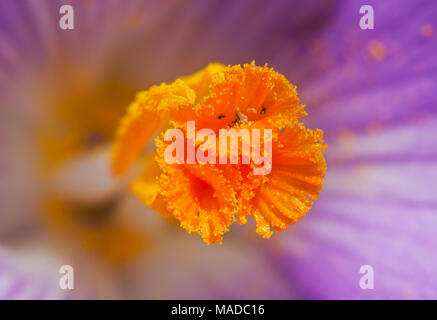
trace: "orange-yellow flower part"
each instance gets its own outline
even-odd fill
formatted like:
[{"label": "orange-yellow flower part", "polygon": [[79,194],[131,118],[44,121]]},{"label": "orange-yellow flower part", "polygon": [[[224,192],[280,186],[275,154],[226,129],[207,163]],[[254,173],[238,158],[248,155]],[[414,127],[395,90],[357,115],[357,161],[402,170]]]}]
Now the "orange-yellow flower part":
[{"label": "orange-yellow flower part", "polygon": [[299,119],[306,114],[297,96],[296,88],[283,76],[267,66],[262,67],[252,64],[225,66],[218,64],[211,64],[201,71],[191,76],[181,78],[170,84],[161,84],[139,93],[121,122],[115,143],[112,164],[114,174],[121,174],[126,171],[153,135],[163,126],[179,128],[185,131],[187,121],[195,121],[196,129],[207,128],[212,129],[218,137],[218,130],[224,128],[268,129],[272,129],[272,170],[267,176],[253,175],[252,169],[254,164],[188,164],[168,164],[164,159],[164,151],[168,143],[163,140],[163,133],[156,138],[157,151],[155,157],[155,162],[148,160],[144,173],[132,182],[132,191],[150,207],[166,216],[171,216],[177,219],[185,230],[198,233],[207,244],[221,243],[224,234],[234,222],[245,223],[250,215],[256,222],[256,232],[268,239],[275,231],[279,232],[301,219],[310,209],[322,188],[326,166],[323,152],[326,147],[321,130],[306,129]]}]

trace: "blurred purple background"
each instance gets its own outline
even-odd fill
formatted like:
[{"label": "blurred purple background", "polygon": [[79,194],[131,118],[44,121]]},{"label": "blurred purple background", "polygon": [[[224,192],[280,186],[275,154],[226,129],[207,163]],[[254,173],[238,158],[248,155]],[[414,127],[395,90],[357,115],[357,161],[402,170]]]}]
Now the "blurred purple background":
[{"label": "blurred purple background", "polygon": [[[205,1],[82,1],[64,0],[60,1],[2,0],[0,4],[0,299],[122,298],[273,299],[407,299],[437,298],[437,147],[437,2],[433,1]],[[231,228],[221,246],[206,246],[197,235],[191,235],[147,208],[128,192],[127,181],[114,181],[107,170],[110,145],[120,118],[138,90],[200,70],[209,63],[239,64],[253,61],[260,65],[267,63],[297,86],[299,95],[309,114],[303,122],[326,133],[328,169],[324,189],[305,219],[266,241],[256,235],[252,224]],[[59,268],[67,263],[75,269],[75,290],[61,290]],[[376,27],[372,30],[362,30],[359,25],[361,5],[373,5]],[[74,8],[74,30],[61,30],[59,9],[65,3]],[[360,289],[360,268],[368,264],[374,269],[374,289]]]}]

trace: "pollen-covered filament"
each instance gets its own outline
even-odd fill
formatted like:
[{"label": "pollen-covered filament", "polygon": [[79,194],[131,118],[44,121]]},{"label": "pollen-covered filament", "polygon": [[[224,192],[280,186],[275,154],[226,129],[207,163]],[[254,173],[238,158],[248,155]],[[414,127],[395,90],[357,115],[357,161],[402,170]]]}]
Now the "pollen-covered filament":
[{"label": "pollen-covered filament", "polygon": [[[280,74],[267,67],[259,67],[251,64],[224,67],[214,63],[193,76],[179,79],[171,84],[161,84],[139,94],[136,101],[131,105],[119,129],[113,155],[113,171],[119,175],[126,170],[162,122],[172,128],[182,129],[187,136],[186,123],[194,120],[197,128],[209,128],[218,138],[220,129],[233,128],[237,130],[247,129],[250,133],[254,129],[271,131],[271,167],[267,175],[255,175],[252,169],[257,166],[252,159],[249,163],[225,164],[219,162],[211,163],[167,163],[164,158],[165,148],[169,143],[162,134],[156,138],[157,152],[155,156],[156,163],[147,165],[144,174],[132,183],[132,190],[149,206],[167,216],[172,216],[179,220],[181,226],[189,232],[197,232],[207,244],[221,243],[223,235],[234,222],[244,223],[250,215],[256,220],[257,233],[268,239],[275,231],[285,230],[289,224],[299,221],[308,211],[322,188],[326,166],[323,151],[326,147],[321,130],[306,129],[298,119],[305,115],[304,106],[299,104],[295,88]],[[239,157],[244,156],[239,150]]]}]

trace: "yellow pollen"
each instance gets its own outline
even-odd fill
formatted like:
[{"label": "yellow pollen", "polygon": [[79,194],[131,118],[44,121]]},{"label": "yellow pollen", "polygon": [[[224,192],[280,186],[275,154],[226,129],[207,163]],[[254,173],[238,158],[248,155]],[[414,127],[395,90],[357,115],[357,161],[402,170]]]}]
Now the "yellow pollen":
[{"label": "yellow pollen", "polygon": [[267,66],[262,67],[251,64],[228,66],[212,64],[192,76],[182,77],[169,84],[164,83],[139,93],[121,122],[115,142],[112,163],[113,172],[117,175],[124,173],[151,138],[162,127],[181,129],[186,137],[186,121],[195,121],[197,128],[208,128],[218,135],[219,130],[231,127],[242,129],[272,129],[272,170],[268,175],[258,176],[253,174],[254,161],[247,164],[196,164],[170,164],[165,161],[164,153],[170,142],[164,140],[164,133],[159,134],[156,139],[157,149],[153,164],[148,158],[143,175],[133,180],[132,191],[147,205],[165,216],[175,218],[188,233],[195,232],[208,244],[221,243],[224,234],[234,222],[245,223],[250,216],[256,221],[256,233],[268,239],[272,234],[286,229],[289,225],[298,221],[308,212],[323,186],[326,164],[323,153],[326,147],[321,130],[306,129],[300,121],[301,117],[306,115],[303,105],[299,103],[296,88],[282,75]]},{"label": "yellow pollen", "polygon": [[368,48],[371,55],[376,61],[380,61],[384,59],[386,55],[386,49],[383,43],[377,40],[372,40],[369,44]]},{"label": "yellow pollen", "polygon": [[435,29],[434,31],[434,26],[430,24],[426,24],[422,26],[420,30],[420,34],[424,37],[432,37],[434,35]]},{"label": "yellow pollen", "polygon": [[356,137],[355,133],[349,130],[342,130],[339,135],[338,138],[338,140],[341,146],[345,149],[349,149],[353,147]]},{"label": "yellow pollen", "polygon": [[366,125],[366,129],[368,133],[376,134],[377,133],[381,131],[383,127],[383,124],[379,121],[371,121]]}]

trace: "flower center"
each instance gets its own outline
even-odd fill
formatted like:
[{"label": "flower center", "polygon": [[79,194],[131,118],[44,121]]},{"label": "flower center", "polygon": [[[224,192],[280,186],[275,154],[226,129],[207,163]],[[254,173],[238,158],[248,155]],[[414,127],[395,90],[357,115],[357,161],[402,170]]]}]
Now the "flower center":
[{"label": "flower center", "polygon": [[[165,133],[156,139],[157,150],[156,161],[159,167],[156,180],[149,173],[135,180],[133,190],[153,209],[175,217],[188,232],[197,232],[207,244],[221,243],[223,235],[234,221],[244,223],[249,215],[255,219],[258,233],[267,239],[275,231],[285,230],[290,224],[298,221],[308,212],[322,187],[326,166],[323,152],[326,147],[322,139],[322,131],[306,129],[298,120],[306,114],[297,97],[296,89],[280,74],[267,67],[257,67],[254,63],[241,66],[222,66],[214,63],[193,76],[181,78],[170,84],[162,84],[140,93],[130,107],[119,128],[115,145],[112,164],[114,173],[121,174],[126,170],[162,122],[175,133],[175,137],[187,136],[186,151],[189,141],[194,141],[187,123],[195,123],[198,128],[205,128],[203,135],[213,144],[196,145],[197,151],[214,150],[214,138],[226,129],[248,132],[251,150],[242,151],[241,155],[252,160],[248,162],[214,161],[215,157],[202,162],[185,161],[184,155],[168,162],[170,141]],[[268,132],[258,151],[267,151],[267,176],[259,176],[256,166],[259,159],[266,159],[260,155],[254,161],[254,133]],[[225,158],[233,152],[226,152]],[[225,149],[231,148],[227,143]],[[179,144],[175,143],[175,151]]]}]

